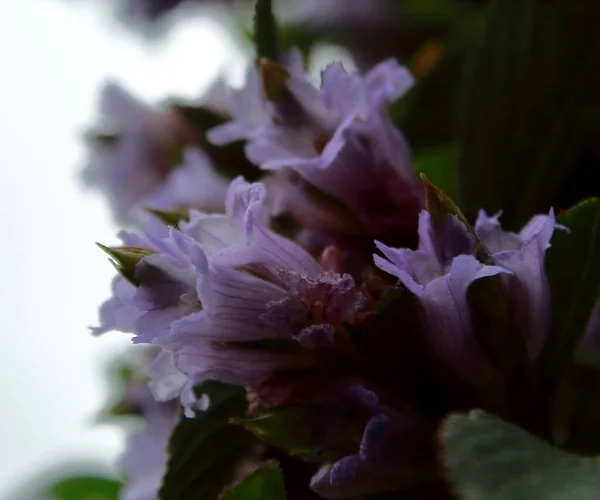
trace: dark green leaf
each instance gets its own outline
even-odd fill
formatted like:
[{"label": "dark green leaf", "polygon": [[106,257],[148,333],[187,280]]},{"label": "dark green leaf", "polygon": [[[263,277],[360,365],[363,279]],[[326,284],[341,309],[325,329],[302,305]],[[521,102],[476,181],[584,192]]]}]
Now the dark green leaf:
[{"label": "dark green leaf", "polygon": [[596,460],[566,453],[529,434],[523,430],[493,416],[477,411],[468,416],[456,414],[449,417],[444,424],[441,436],[444,450],[443,457],[450,481],[463,500],[509,500],[524,499],[569,500],[574,499],[583,500],[600,498],[600,471]]},{"label": "dark green leaf", "polygon": [[194,419],[183,417],[173,432],[169,446],[169,461],[159,496],[160,500],[212,500],[217,498],[224,485],[232,481],[234,472],[241,458],[248,453],[252,445],[256,443],[256,438],[244,429],[229,423],[231,417],[244,417],[247,405],[244,388],[212,381],[207,381],[199,386],[197,393],[208,395],[210,402],[209,408],[204,412],[198,412]]},{"label": "dark green leaf", "polygon": [[574,365],[563,378],[552,400],[551,413],[551,425],[553,441],[558,445],[576,453],[588,456],[596,456],[600,455],[600,397],[600,369]]},{"label": "dark green leaf", "polygon": [[486,31],[481,47],[474,47],[469,63],[465,85],[464,119],[461,137],[460,181],[461,199],[467,214],[472,217],[481,207],[491,212],[504,209],[503,222],[510,229],[519,229],[533,214],[548,211],[561,186],[574,167],[588,134],[583,116],[591,106],[596,106],[600,74],[596,68],[600,47],[600,3],[586,0],[496,0],[491,3]]},{"label": "dark green leaf", "polygon": [[49,488],[48,492],[50,499],[55,500],[117,500],[121,484],[115,481],[99,477],[89,476],[82,476],[62,480]]},{"label": "dark green leaf", "polygon": [[273,9],[272,0],[256,0],[254,18],[254,41],[256,48],[257,59],[267,58],[273,61],[277,61],[279,57],[279,37],[277,24],[274,16]]},{"label": "dark green leaf", "polygon": [[552,304],[552,326],[550,336],[542,355],[541,361],[551,377],[556,379],[571,359],[585,331],[593,306],[600,294],[600,203],[599,199],[591,199],[583,202],[558,217],[558,222],[568,227],[571,231],[556,230],[552,240],[552,246],[546,253],[546,269],[551,290]]},{"label": "dark green leaf", "polygon": [[480,388],[479,393],[480,400],[485,402],[486,408],[501,411],[512,403],[522,407],[522,402],[517,399],[528,391],[524,389],[533,386],[533,365],[527,354],[524,334],[518,328],[515,320],[510,293],[501,276],[497,275],[479,279],[472,283],[467,291],[467,298],[470,308],[473,330],[491,365],[487,378]]},{"label": "dark green leaf", "polygon": [[224,491],[220,500],[285,500],[286,496],[283,476],[277,462],[269,462],[258,469],[240,482]]}]

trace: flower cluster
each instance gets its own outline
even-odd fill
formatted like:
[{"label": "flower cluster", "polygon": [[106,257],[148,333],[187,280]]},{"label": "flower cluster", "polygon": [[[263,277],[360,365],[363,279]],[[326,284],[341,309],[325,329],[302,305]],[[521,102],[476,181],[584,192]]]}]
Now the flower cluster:
[{"label": "flower cluster", "polygon": [[[230,419],[265,442],[260,455],[267,460],[288,450],[292,458],[283,468],[290,478],[308,466],[313,477],[295,489],[298,498],[346,498],[392,491],[410,492],[416,498],[450,498],[438,437],[440,426],[451,413],[482,408],[554,443],[547,401],[538,395],[550,382],[548,371],[557,323],[546,254],[556,233],[569,238],[571,229],[558,223],[552,208],[547,215],[536,215],[517,233],[501,229],[500,214],[491,216],[482,209],[473,225],[443,192],[417,174],[406,139],[389,115],[390,105],[404,96],[415,82],[408,69],[389,58],[362,74],[347,71],[341,63],[333,62],[322,71],[320,86],[310,82],[301,53],[294,49],[277,61],[263,59],[249,70],[244,88],[229,91],[227,105],[208,113],[210,101],[195,110],[220,119],[199,124],[175,106],[154,110],[143,106],[114,85],[104,91],[103,111],[115,134],[96,137],[85,178],[109,192],[117,218],[139,222],[136,230],[119,234],[123,245],[106,249],[119,272],[113,283],[113,296],[102,306],[96,334],[117,330],[133,334],[133,343],[154,345],[158,352],[150,367],[149,391],[142,397],[147,429],[134,437],[122,464],[132,483],[124,498],[145,499],[157,494],[166,464],[165,447],[180,407],[186,418],[199,419],[217,403],[203,396],[202,387],[207,380],[244,387],[248,403],[247,415]],[[598,305],[586,313],[586,332],[570,347],[593,350],[598,344]],[[155,216],[140,217],[147,207]]]}]

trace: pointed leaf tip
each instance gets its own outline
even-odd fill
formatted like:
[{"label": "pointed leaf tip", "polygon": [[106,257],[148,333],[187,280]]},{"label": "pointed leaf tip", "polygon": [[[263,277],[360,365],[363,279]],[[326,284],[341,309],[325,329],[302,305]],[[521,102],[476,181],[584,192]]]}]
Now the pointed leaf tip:
[{"label": "pointed leaf tip", "polygon": [[147,256],[156,253],[152,250],[138,247],[109,247],[97,242],[95,244],[112,258],[109,260],[113,265],[119,274],[120,274],[132,284],[135,286],[139,286],[139,282],[135,276],[135,269],[138,262]]},{"label": "pointed leaf tip", "polygon": [[167,225],[174,227],[178,229],[180,221],[189,222],[189,211],[185,210],[179,210],[165,211],[157,209],[150,208],[146,208],[145,210],[156,217]]}]

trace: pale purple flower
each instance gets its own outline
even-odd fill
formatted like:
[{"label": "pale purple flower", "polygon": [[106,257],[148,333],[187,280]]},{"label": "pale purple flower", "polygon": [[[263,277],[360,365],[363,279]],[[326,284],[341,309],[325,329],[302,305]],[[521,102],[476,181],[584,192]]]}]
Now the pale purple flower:
[{"label": "pale purple flower", "polygon": [[207,212],[223,212],[228,184],[225,179],[218,174],[207,155],[201,149],[189,147],[184,152],[184,159],[183,164],[171,171],[165,179],[163,184],[152,194],[143,201],[143,205],[149,208],[168,210],[179,208],[194,208],[203,210]]},{"label": "pale purple flower", "polygon": [[[422,187],[415,177],[410,150],[403,136],[391,122],[387,114],[387,105],[402,96],[412,85],[413,79],[406,69],[391,59],[376,66],[364,76],[346,71],[340,63],[333,63],[324,70],[321,90],[317,89],[304,78],[290,77],[287,85],[291,95],[297,102],[297,112],[274,116],[247,145],[246,152],[250,160],[268,170],[276,170],[271,193],[276,211],[292,213],[304,226],[340,234],[380,236],[390,233],[405,235],[415,232],[418,212],[424,207]],[[312,185],[344,208],[346,213],[335,212],[327,206],[317,206],[307,193]],[[289,167],[297,173],[295,177],[287,172]]]},{"label": "pale purple flower", "polygon": [[419,220],[419,230],[420,242],[418,250],[400,249],[391,248],[379,242],[375,244],[385,257],[374,255],[376,265],[384,271],[398,278],[406,288],[418,298],[422,307],[426,333],[429,344],[440,359],[457,374],[467,380],[476,379],[482,375],[486,361],[481,347],[474,334],[467,298],[467,290],[475,280],[509,271],[499,266],[484,265],[473,256],[474,250],[473,238],[467,233],[465,227],[456,216],[449,215],[441,222],[435,221],[428,212],[422,211]]},{"label": "pale purple flower", "polygon": [[83,172],[84,181],[89,185],[105,192],[108,197],[114,214],[119,220],[126,221],[130,219],[132,210],[138,203],[161,185],[172,166],[168,157],[168,149],[176,134],[175,128],[165,112],[145,104],[114,83],[110,83],[103,88],[100,100],[101,130],[106,130],[107,135],[116,137],[107,141],[92,139],[89,162]]},{"label": "pale purple flower", "polygon": [[[102,122],[99,128],[106,131],[110,139],[91,139],[89,162],[83,172],[83,178],[88,185],[100,189],[107,195],[115,217],[124,222],[143,220],[145,208],[155,208],[169,210],[184,207],[223,212],[227,183],[216,171],[207,155],[197,147],[185,147],[183,137],[185,126],[167,107],[152,107],[143,103],[115,84],[109,84],[103,89],[100,108]],[[183,152],[182,164],[178,166],[175,154]],[[215,91],[208,97],[215,99]]]},{"label": "pale purple flower", "polygon": [[266,118],[271,120],[251,137],[246,149],[248,158],[265,170],[274,170],[284,167],[292,167],[300,170],[326,168],[336,159],[346,142],[345,136],[349,128],[354,127],[361,132],[362,136],[374,138],[379,137],[382,131],[378,130],[384,122],[382,115],[385,111],[385,106],[401,97],[412,85],[414,81],[408,70],[391,59],[380,63],[363,76],[356,73],[348,73],[340,63],[332,63],[323,71],[321,90],[315,88],[305,75],[291,75],[287,82],[287,87],[298,106],[294,108],[295,113],[277,113],[273,107]]},{"label": "pale purple flower", "polygon": [[502,231],[499,221],[500,213],[490,217],[482,209],[475,225],[475,230],[481,241],[491,254],[494,263],[511,272],[503,276],[509,287],[516,310],[517,319],[524,333],[529,355],[534,359],[539,356],[549,334],[551,315],[551,302],[550,289],[545,270],[545,252],[549,248],[552,235],[557,226],[553,210],[547,215],[537,215],[518,233]]},{"label": "pale purple flower", "polygon": [[143,417],[143,428],[128,437],[125,452],[120,459],[120,466],[127,477],[127,481],[120,494],[121,500],[156,500],[167,465],[168,455],[168,445],[171,434],[179,418],[179,406],[175,401],[167,402],[157,402],[147,389],[144,393],[140,394],[135,403],[142,407]]},{"label": "pale purple flower", "polygon": [[[165,234],[147,234],[137,241],[156,252],[141,259],[135,268],[135,278],[141,284],[137,287],[120,281],[120,287],[131,287],[105,306],[101,331],[112,327],[135,333],[134,341],[158,345],[172,356],[154,369],[153,386],[162,399],[179,391],[182,380],[177,371],[187,376],[185,397],[189,397],[191,387],[206,378],[216,378],[225,382],[240,383],[258,382],[276,371],[304,369],[316,363],[313,349],[289,349],[276,353],[260,347],[261,341],[285,341],[317,349],[336,349],[337,327],[352,318],[362,305],[362,296],[355,288],[351,277],[325,272],[318,262],[297,244],[274,233],[265,226],[261,219],[266,193],[262,184],[249,184],[238,178],[229,187],[226,215],[207,215],[193,211],[189,224],[181,223],[181,231],[172,228]],[[136,320],[120,319],[129,312]],[[181,401],[189,407],[190,401]]]},{"label": "pale purple flower", "polygon": [[[232,118],[230,122],[218,126],[208,131],[206,136],[209,141],[216,145],[222,145],[241,140],[250,140],[260,135],[263,129],[269,122],[275,111],[273,103],[268,100],[265,93],[262,77],[258,68],[252,66],[247,72],[245,84],[241,89],[230,89],[229,112]],[[292,49],[288,54],[284,55],[282,63],[286,70],[296,77],[301,79],[305,78],[304,62],[301,53],[296,49]]]}]

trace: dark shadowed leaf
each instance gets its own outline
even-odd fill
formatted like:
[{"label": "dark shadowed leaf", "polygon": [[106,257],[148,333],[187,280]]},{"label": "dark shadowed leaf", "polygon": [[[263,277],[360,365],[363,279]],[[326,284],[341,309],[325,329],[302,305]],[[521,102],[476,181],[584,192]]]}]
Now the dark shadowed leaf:
[{"label": "dark shadowed leaf", "polygon": [[276,462],[269,462],[261,467],[244,479],[236,484],[231,486],[224,491],[219,500],[286,500],[286,495],[282,472]]},{"label": "dark shadowed leaf", "polygon": [[252,445],[256,443],[256,438],[241,427],[229,424],[229,419],[233,417],[241,417],[245,415],[247,405],[244,388],[207,380],[197,388],[197,394],[207,394],[211,403],[206,411],[197,413],[195,418],[190,419],[183,416],[173,432],[169,446],[169,461],[159,496],[160,500],[212,500],[217,498],[223,487],[234,479],[234,472],[241,458],[247,455]]},{"label": "dark shadowed leaf", "polygon": [[584,333],[594,304],[600,293],[600,203],[599,199],[588,199],[558,217],[558,222],[568,227],[570,231],[556,230],[546,257],[546,269],[551,289],[552,303],[552,327],[550,337],[541,359],[549,375],[553,378],[560,376],[562,370],[570,360]]},{"label": "dark shadowed leaf", "polygon": [[272,0],[256,0],[254,18],[254,41],[256,49],[257,59],[266,58],[275,61],[279,59],[279,37],[277,25],[273,12],[273,4]]},{"label": "dark shadowed leaf", "polygon": [[490,212],[504,209],[503,222],[510,229],[519,229],[533,214],[547,211],[555,198],[559,188],[574,168],[589,133],[584,114],[598,105],[597,90],[600,80],[597,64],[600,48],[600,3],[586,0],[496,0],[490,3],[488,24],[480,47],[474,47],[466,69],[464,117],[461,135],[460,185],[461,197],[467,216],[473,216],[481,207]]}]

